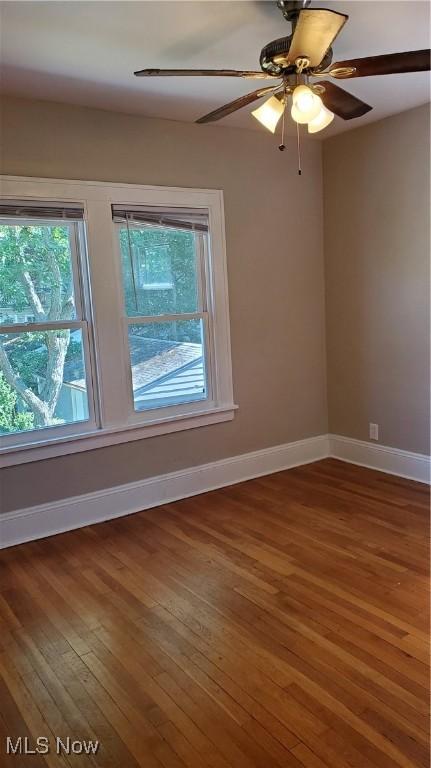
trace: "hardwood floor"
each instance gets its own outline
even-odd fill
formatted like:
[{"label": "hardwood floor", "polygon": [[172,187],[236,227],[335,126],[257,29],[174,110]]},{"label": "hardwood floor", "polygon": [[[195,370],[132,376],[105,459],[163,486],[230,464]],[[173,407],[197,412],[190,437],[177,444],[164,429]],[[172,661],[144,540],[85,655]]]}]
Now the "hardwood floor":
[{"label": "hardwood floor", "polygon": [[[428,766],[428,539],[429,495],[425,486],[329,459],[112,521],[0,552],[0,765],[11,768],[48,766],[96,766],[106,768],[382,768]],[[5,754],[5,736],[28,736],[32,747],[36,737],[101,741],[98,753],[90,756],[58,754],[10,756]]]}]

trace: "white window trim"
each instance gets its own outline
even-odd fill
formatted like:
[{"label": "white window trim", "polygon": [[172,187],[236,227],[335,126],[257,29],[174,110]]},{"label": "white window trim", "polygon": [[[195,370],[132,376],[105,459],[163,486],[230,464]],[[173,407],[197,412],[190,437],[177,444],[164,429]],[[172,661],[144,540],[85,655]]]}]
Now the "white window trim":
[{"label": "white window trim", "polygon": [[[85,429],[84,423],[74,425],[80,434],[58,436],[53,427],[37,440],[33,432],[25,445],[0,447],[0,466],[8,466],[97,448],[110,445],[231,420],[237,407],[233,398],[223,199],[222,190],[193,189],[10,176],[0,176],[1,198],[10,199],[83,203],[87,228],[88,260],[94,322],[95,361],[100,417],[100,428]],[[132,412],[130,407],[128,347],[124,344],[124,316],[121,268],[119,259],[116,228],[112,221],[111,208],[113,204],[136,205],[148,204],[167,207],[204,208],[208,210],[211,239],[211,274],[207,275],[211,299],[212,377],[214,388],[211,399],[146,412],[144,421],[141,412]]]}]

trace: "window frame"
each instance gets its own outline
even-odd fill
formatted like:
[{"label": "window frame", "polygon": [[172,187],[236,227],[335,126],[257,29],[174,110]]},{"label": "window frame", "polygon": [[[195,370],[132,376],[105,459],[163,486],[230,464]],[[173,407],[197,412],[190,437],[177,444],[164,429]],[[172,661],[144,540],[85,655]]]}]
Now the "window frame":
[{"label": "window frame", "polygon": [[51,226],[60,225],[69,228],[70,261],[73,283],[73,295],[76,318],[69,320],[62,320],[41,322],[36,320],[19,323],[0,323],[0,334],[22,334],[40,331],[71,330],[79,330],[81,334],[83,359],[85,368],[85,377],[88,418],[65,424],[59,424],[0,436],[0,451],[18,448],[24,443],[30,446],[37,445],[46,439],[54,440],[80,433],[94,432],[99,424],[97,402],[94,385],[96,371],[95,367],[94,348],[91,317],[91,304],[89,300],[87,265],[87,253],[84,228],[82,222],[58,219],[0,217],[0,223],[9,226]]},{"label": "window frame", "polygon": [[[201,320],[204,352],[203,360],[206,388],[206,396],[201,398],[192,398],[170,405],[137,410],[134,405],[132,371],[128,355],[126,375],[129,383],[130,406],[134,421],[145,422],[149,419],[153,420],[164,417],[168,412],[174,416],[181,415],[186,408],[190,413],[201,412],[205,405],[207,409],[214,407],[217,401],[217,384],[214,373],[214,340],[211,325],[211,319],[213,314],[212,299],[209,290],[208,274],[209,268],[207,249],[209,238],[204,238],[202,233],[197,233],[196,250],[197,284],[197,311],[188,313],[175,313],[156,315],[127,315],[124,297],[124,289],[122,280],[122,300],[124,328],[124,340],[125,348],[129,351],[128,328],[132,325],[141,325],[197,319]],[[120,223],[114,223],[116,234],[117,256],[121,264],[121,249],[119,231],[124,225]],[[140,227],[132,222],[129,226],[134,227]]]},{"label": "window frame", "polygon": [[[20,445],[0,447],[0,467],[77,452],[231,420],[237,407],[233,399],[223,197],[222,190],[213,190],[10,176],[1,176],[1,198],[23,201],[55,201],[60,204],[74,201],[83,204],[87,252],[88,286],[83,279],[83,298],[91,312],[91,329],[94,342],[93,361],[96,379],[93,383],[95,410],[95,420],[88,429],[80,429],[85,422],[75,422],[73,434],[50,434],[56,427],[49,427],[50,435],[40,435],[40,439],[24,443],[21,438],[28,433],[20,433]],[[212,397],[202,400],[140,411],[134,411],[133,396],[127,373],[131,371],[128,346],[125,342],[124,335],[130,321],[136,322],[137,318],[125,318],[123,289],[118,235],[111,211],[111,205],[148,205],[170,208],[207,209],[209,221],[208,253],[204,254],[206,294],[211,306],[208,316],[207,362],[211,370]]]}]

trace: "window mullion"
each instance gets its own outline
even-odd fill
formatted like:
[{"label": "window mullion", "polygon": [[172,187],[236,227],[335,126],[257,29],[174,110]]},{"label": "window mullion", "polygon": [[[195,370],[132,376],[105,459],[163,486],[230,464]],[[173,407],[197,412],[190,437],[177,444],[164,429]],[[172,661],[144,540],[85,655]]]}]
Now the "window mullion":
[{"label": "window mullion", "polygon": [[88,225],[87,232],[89,259],[89,267],[93,308],[96,362],[97,366],[101,422],[103,427],[122,425],[128,420],[131,410],[131,395],[128,380],[128,356],[127,337],[122,319],[124,312],[120,263],[112,222],[110,207],[102,200],[89,200],[87,204],[88,212]]}]

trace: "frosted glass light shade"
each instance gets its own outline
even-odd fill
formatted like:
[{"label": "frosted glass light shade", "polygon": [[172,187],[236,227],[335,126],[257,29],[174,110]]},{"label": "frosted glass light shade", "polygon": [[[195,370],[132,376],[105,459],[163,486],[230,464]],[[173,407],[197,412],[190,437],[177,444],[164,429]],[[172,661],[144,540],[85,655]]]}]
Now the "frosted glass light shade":
[{"label": "frosted glass light shade", "polygon": [[263,103],[258,109],[252,111],[252,115],[269,130],[274,133],[279,120],[283,113],[285,107],[284,103],[272,95],[268,100]]},{"label": "frosted glass light shade", "polygon": [[315,118],[319,114],[322,104],[320,97],[314,93],[308,86],[302,85],[295,88],[292,99],[293,103],[291,111],[292,118],[298,123],[304,124],[309,122]]},{"label": "frosted glass light shade", "polygon": [[332,112],[322,105],[321,109],[316,118],[315,118],[310,122],[308,124],[308,133],[315,133],[320,131],[327,127],[331,123],[334,118],[334,114]]}]

